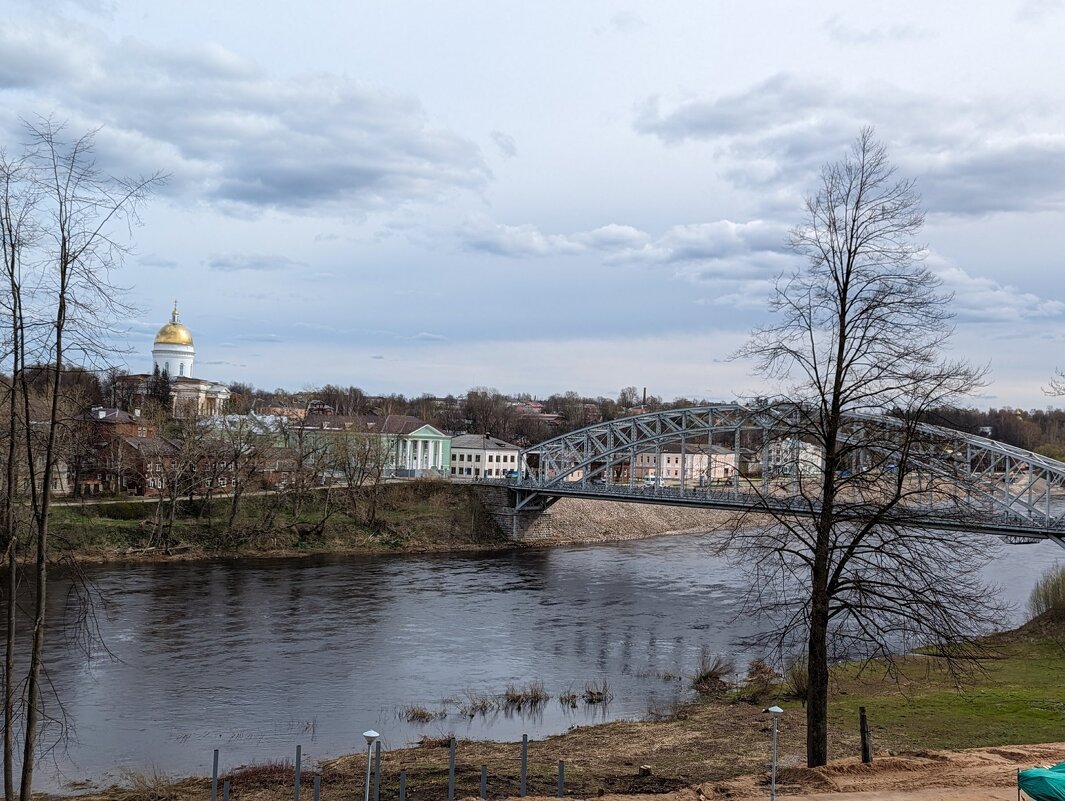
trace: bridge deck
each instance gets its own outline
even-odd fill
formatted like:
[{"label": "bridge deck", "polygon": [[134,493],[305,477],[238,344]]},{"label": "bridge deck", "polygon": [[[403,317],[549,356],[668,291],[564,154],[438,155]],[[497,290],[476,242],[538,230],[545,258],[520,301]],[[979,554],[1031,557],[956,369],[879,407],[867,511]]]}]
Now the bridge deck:
[{"label": "bridge deck", "polygon": [[[686,506],[737,512],[812,515],[819,511],[819,505],[811,499],[800,497],[774,497],[752,492],[743,492],[730,488],[659,486],[631,486],[627,484],[568,482],[546,485],[534,480],[501,479],[497,480],[486,479],[476,482],[488,486],[505,486],[518,494],[517,508],[521,508],[537,498],[555,499],[566,497],[661,505]],[[1065,548],[1065,517],[1033,519],[1010,513],[967,515],[912,507],[899,510],[896,520],[911,527],[986,534],[1005,538],[1014,544],[1029,544],[1048,539]]]}]

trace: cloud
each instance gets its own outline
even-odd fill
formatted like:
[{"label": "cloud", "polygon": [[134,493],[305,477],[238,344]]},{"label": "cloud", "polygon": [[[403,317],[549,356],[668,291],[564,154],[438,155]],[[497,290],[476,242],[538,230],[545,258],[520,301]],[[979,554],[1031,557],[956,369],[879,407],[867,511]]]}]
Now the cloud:
[{"label": "cloud", "polygon": [[1065,10],[1065,0],[1025,0],[1019,4],[1014,18],[1019,22],[1033,24],[1040,24],[1048,18]]},{"label": "cloud", "polygon": [[451,192],[480,188],[490,175],[476,144],[431,122],[416,98],[393,94],[346,77],[323,74],[279,78],[268,76],[258,64],[215,44],[186,48],[162,48],[134,39],[116,41],[92,27],[58,23],[46,30],[7,25],[0,29],[0,91],[7,109],[0,119],[11,131],[36,108],[48,107],[78,128],[101,127],[97,149],[102,168],[122,174],[166,171],[173,177],[165,192],[220,206],[237,214],[256,214],[266,209],[305,212],[323,210],[361,214],[410,202],[435,200]]},{"label": "cloud", "polygon": [[875,124],[901,174],[916,177],[929,213],[960,216],[1056,208],[1065,203],[1065,140],[1053,111],[1012,98],[985,97],[978,100],[956,100],[905,91],[880,84],[848,89],[841,84],[780,74],[740,92],[707,99],[689,99],[665,110],[660,96],[649,97],[637,106],[633,124],[636,131],[674,147],[693,140],[711,144],[724,167],[723,176],[737,187],[755,190],[767,197],[774,193],[795,196],[814,184],[821,164],[841,157],[862,125]]},{"label": "cloud", "polygon": [[137,262],[142,266],[151,268],[172,269],[176,269],[179,265],[177,261],[157,256],[152,254],[137,258]]},{"label": "cloud", "polygon": [[1045,298],[1033,293],[1025,292],[987,277],[972,276],[966,270],[935,254],[930,254],[927,267],[943,282],[943,288],[955,295],[951,307],[959,320],[977,322],[1014,322],[1062,317],[1065,312],[1065,302]]},{"label": "cloud", "polygon": [[248,271],[272,271],[289,270],[301,266],[302,263],[283,256],[234,253],[224,255],[214,256],[208,259],[207,263],[208,269],[225,272]]},{"label": "cloud", "polygon": [[234,339],[247,342],[272,343],[284,342],[284,339],[278,335],[270,333],[265,333],[263,334],[257,334],[237,335]]},{"label": "cloud", "polygon": [[383,360],[386,358],[382,355],[373,355],[372,354],[371,359],[376,360]]},{"label": "cloud", "polygon": [[446,341],[447,337],[441,334],[426,332],[420,332],[408,338],[415,341],[435,342]]},{"label": "cloud", "polygon": [[929,31],[909,24],[898,24],[876,27],[859,27],[849,24],[838,15],[833,15],[824,23],[825,30],[836,43],[847,45],[864,46],[906,41],[917,41],[930,38],[933,34]]},{"label": "cloud", "polygon": [[610,224],[588,231],[565,234],[549,234],[530,224],[511,226],[480,219],[470,222],[460,233],[465,248],[513,258],[550,257],[583,254],[597,255],[606,262],[641,262],[655,264],[688,264],[740,260],[761,254],[774,257],[784,253],[785,227],[761,219],[739,224],[728,220],[673,226],[657,237],[630,225]]},{"label": "cloud", "polygon": [[493,130],[490,135],[492,139],[504,157],[511,158],[517,156],[517,152],[516,143],[513,137],[503,132],[497,130]]}]

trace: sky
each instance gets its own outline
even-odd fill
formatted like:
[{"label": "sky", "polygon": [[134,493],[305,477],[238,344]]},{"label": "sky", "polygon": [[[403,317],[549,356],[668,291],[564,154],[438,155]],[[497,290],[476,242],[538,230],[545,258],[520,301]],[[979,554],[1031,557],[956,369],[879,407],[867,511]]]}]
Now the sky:
[{"label": "sky", "polygon": [[874,126],[901,175],[915,179],[926,209],[927,265],[954,295],[952,355],[990,366],[990,381],[970,405],[1036,408],[1065,403],[1041,392],[1056,368],[1065,368],[1065,95],[1060,48],[1065,36],[1065,0],[870,3],[513,1],[288,3],[239,0],[9,0],[0,34],[0,141],[10,147],[25,139],[20,121],[50,115],[76,133],[97,128],[97,164],[117,176],[166,172],[170,179],[147,207],[117,281],[137,311],[124,325],[128,369],[148,371],[152,338],[176,301],[195,339],[197,376],[294,390],[327,383],[359,386],[370,393],[457,394],[477,385],[542,395],[569,390],[612,397],[629,384],[661,396],[729,400],[764,388],[747,363],[729,358],[765,316],[773,278],[797,265],[783,243],[824,163],[841,159],[862,126]]}]

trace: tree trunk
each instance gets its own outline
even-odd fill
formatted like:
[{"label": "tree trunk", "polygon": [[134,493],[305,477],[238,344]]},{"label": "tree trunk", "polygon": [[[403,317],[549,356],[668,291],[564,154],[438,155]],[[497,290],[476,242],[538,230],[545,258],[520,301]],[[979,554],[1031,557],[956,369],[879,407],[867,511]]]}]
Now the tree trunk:
[{"label": "tree trunk", "polygon": [[818,767],[826,764],[828,757],[828,732],[827,728],[829,681],[827,641],[828,616],[827,563],[816,559],[811,578],[811,601],[807,658],[808,682],[806,711],[807,723],[807,767]]}]

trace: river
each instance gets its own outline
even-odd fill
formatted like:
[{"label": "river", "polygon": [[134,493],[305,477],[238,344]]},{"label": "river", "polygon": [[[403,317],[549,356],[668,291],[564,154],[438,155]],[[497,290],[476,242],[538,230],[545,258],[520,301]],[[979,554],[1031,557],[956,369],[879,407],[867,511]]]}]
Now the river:
[{"label": "river", "polygon": [[[212,749],[220,749],[222,769],[260,761],[290,758],[299,743],[308,762],[362,749],[361,731],[375,727],[387,748],[405,746],[424,734],[513,740],[526,733],[535,738],[594,721],[641,717],[690,696],[687,680],[704,652],[731,655],[740,665],[750,654],[741,641],[758,634],[753,621],[739,613],[743,577],[722,559],[710,555],[704,536],[687,535],[604,545],[470,555],[394,556],[217,561],[90,567],[87,574],[98,595],[96,625],[101,642],[87,655],[75,637],[69,580],[58,579],[52,584],[49,711],[57,713],[61,702],[72,735],[41,764],[35,789],[60,789],[85,778],[101,786],[121,779],[120,769],[209,775]],[[988,572],[1010,600],[1022,605],[1041,569],[1054,562],[1065,563],[1065,552],[1050,544],[1006,548]],[[533,714],[495,712],[468,718],[459,711],[467,692],[492,695],[540,679],[554,698]],[[560,692],[606,681],[614,698],[608,705],[563,706],[555,700]],[[447,716],[427,723],[408,723],[401,711],[415,704]],[[59,727],[52,725],[45,740],[54,741]]]}]

